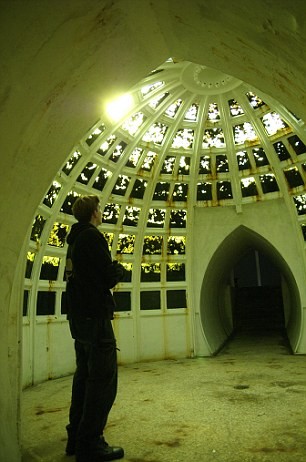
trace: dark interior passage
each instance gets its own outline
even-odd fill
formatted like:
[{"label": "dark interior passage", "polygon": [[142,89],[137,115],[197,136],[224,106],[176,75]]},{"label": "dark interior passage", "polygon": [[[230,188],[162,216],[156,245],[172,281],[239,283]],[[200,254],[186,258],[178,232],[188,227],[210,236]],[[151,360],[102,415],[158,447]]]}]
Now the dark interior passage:
[{"label": "dark interior passage", "polygon": [[285,323],[281,284],[281,275],[279,271],[267,257],[263,254],[254,249],[250,249],[234,268],[234,296],[233,319],[234,333],[249,332],[253,335],[271,332],[285,333]]}]

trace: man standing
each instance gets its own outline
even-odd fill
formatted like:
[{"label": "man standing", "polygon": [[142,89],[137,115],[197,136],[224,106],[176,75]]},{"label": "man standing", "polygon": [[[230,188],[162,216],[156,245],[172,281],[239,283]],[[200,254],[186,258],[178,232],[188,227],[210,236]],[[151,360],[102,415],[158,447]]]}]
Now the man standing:
[{"label": "man standing", "polygon": [[109,413],[114,402],[117,391],[117,366],[116,343],[112,326],[112,322],[115,305],[111,290],[124,276],[124,268],[117,262],[112,260],[106,239],[98,229],[102,222],[102,215],[98,196],[81,196],[75,202],[72,208],[73,214],[78,222],[72,225],[70,233],[67,237],[68,247],[66,268],[68,317],[72,337],[75,339],[76,369],[73,380],[71,403],[67,428],[68,438],[66,449],[67,455],[76,455],[76,462],[97,462],[122,458],[125,454],[122,448],[109,446],[104,439],[103,433]]}]

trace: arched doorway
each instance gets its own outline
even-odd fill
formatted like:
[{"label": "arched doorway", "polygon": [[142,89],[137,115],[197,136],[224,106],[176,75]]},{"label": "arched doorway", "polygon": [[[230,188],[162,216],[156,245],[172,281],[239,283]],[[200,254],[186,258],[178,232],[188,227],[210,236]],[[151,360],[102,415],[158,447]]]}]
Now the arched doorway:
[{"label": "arched doorway", "polygon": [[239,261],[232,270],[232,278],[231,285],[234,291],[233,318],[233,323],[234,331],[247,331],[256,334],[256,332],[284,332],[286,323],[285,322],[284,307],[282,291],[282,276],[278,267],[276,267],[266,254],[261,252],[256,249],[250,249]]},{"label": "arched doorway", "polygon": [[[230,235],[226,237],[212,257],[204,276],[201,290],[200,307],[203,332],[212,354],[216,354],[238,327],[245,327],[246,321],[237,310],[237,289],[233,275],[239,268],[239,263],[251,253],[259,255],[273,266],[275,272],[274,276],[279,279],[279,305],[269,313],[269,325],[277,324],[285,329],[293,352],[294,352],[297,344],[301,327],[301,306],[299,293],[296,283],[289,266],[274,246],[257,233],[244,226],[239,226]],[[259,328],[263,328],[264,323],[268,318],[262,313],[258,313]],[[256,313],[250,302],[249,312],[244,309],[244,316]],[[268,305],[264,304],[264,310]],[[279,307],[282,302],[282,309]]]}]

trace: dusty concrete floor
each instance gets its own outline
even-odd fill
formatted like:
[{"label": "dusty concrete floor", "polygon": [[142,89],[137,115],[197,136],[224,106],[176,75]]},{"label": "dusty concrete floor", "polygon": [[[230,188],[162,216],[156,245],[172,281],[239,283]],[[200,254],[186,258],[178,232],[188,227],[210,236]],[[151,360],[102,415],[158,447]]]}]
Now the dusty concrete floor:
[{"label": "dusty concrete floor", "polygon": [[[306,356],[292,356],[281,334],[271,332],[266,334],[246,333],[233,339],[216,357],[145,363],[119,367],[119,389],[117,399],[110,415],[106,436],[110,444],[122,445],[126,453],[125,462],[305,462],[306,456]],[[70,398],[71,376],[45,383],[23,391],[23,462],[65,462],[74,461],[74,457],[67,457],[64,453],[66,438],[65,430]]]}]

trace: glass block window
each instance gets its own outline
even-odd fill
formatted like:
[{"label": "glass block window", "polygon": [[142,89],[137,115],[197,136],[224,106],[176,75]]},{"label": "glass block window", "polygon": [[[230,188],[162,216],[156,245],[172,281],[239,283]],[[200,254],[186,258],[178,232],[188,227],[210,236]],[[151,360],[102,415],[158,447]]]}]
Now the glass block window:
[{"label": "glass block window", "polygon": [[127,167],[136,168],[137,165],[143,152],[143,149],[137,147],[137,148],[134,149],[130,155],[126,163],[126,165]]},{"label": "glass block window", "polygon": [[171,211],[170,216],[170,224],[169,222],[170,228],[184,228],[186,227],[186,223],[187,213],[185,210],[177,210],[175,209]]},{"label": "glass block window", "polygon": [[194,137],[194,130],[193,130],[185,128],[183,129],[179,129],[174,137],[172,144],[172,148],[176,149],[181,148],[187,149],[191,149],[193,145]]},{"label": "glass block window", "polygon": [[102,221],[103,223],[107,223],[116,224],[117,223],[121,208],[121,206],[117,204],[113,203],[108,203],[110,204],[106,204],[103,213],[102,217]]},{"label": "glass block window", "polygon": [[61,212],[70,215],[72,215],[72,207],[75,201],[79,195],[76,193],[72,191],[70,192],[69,192],[61,208]]},{"label": "glass block window", "polygon": [[291,167],[293,168],[286,169],[284,170],[284,174],[290,188],[296,188],[296,187],[304,185],[304,182],[300,173],[297,167]]},{"label": "glass block window", "polygon": [[189,121],[196,122],[199,108],[199,105],[195,103],[193,103],[186,112],[184,118],[185,121]]},{"label": "glass block window", "polygon": [[117,179],[116,183],[112,191],[112,194],[122,196],[126,195],[125,194],[130,181],[130,179],[128,176],[124,175],[119,175]]},{"label": "glass block window", "polygon": [[247,170],[251,168],[251,165],[249,160],[248,155],[246,151],[240,151],[236,154],[238,166],[239,171],[240,170]]},{"label": "glass block window", "polygon": [[98,165],[91,162],[87,162],[89,163],[86,165],[81,173],[77,179],[78,182],[84,184],[86,186],[93,175],[96,169],[97,166]]},{"label": "glass block window", "polygon": [[245,123],[234,126],[233,129],[234,141],[236,145],[239,145],[249,143],[256,143],[258,142],[258,138],[251,123],[247,122],[245,122]]},{"label": "glass block window", "polygon": [[214,128],[210,129],[206,129],[204,132],[203,140],[202,144],[202,148],[207,149],[213,147],[217,148],[221,148],[225,147],[225,140],[223,130],[220,128]]},{"label": "glass block window", "polygon": [[181,156],[179,163],[178,172],[179,175],[189,175],[190,171],[190,157]]},{"label": "glass block window", "polygon": [[50,233],[48,240],[48,245],[56,247],[63,248],[65,244],[67,233],[68,235],[69,225],[68,225],[61,223],[55,222]]},{"label": "glass block window", "polygon": [[267,174],[263,175],[260,175],[259,177],[263,193],[267,193],[279,191],[279,188],[274,174]]},{"label": "glass block window", "polygon": [[40,280],[56,281],[57,279],[60,261],[60,258],[56,257],[48,256],[44,256],[42,262],[40,276]]},{"label": "glass block window", "polygon": [[135,235],[121,234],[119,234],[119,236],[117,246],[117,254],[132,254],[134,253],[135,239]]},{"label": "glass block window", "polygon": [[132,136],[133,136],[137,133],[138,129],[142,126],[146,119],[145,115],[141,112],[137,112],[137,113],[133,115],[122,124],[121,128],[125,131],[126,131]]},{"label": "glass block window", "polygon": [[174,119],[178,111],[182,104],[182,99],[178,99],[177,101],[173,103],[166,109],[165,114],[167,116],[173,119]]},{"label": "glass block window", "polygon": [[160,105],[169,95],[169,94],[170,93],[166,92],[162,94],[157,96],[157,97],[153,99],[149,102],[149,106],[153,109],[157,109]]},{"label": "glass block window", "polygon": [[125,211],[122,224],[126,226],[133,226],[133,227],[137,226],[139,218],[140,210],[140,208],[131,206],[127,206],[125,210]]},{"label": "glass block window", "polygon": [[104,188],[107,182],[108,178],[112,177],[112,173],[104,168],[101,168],[101,169],[93,184],[93,188],[98,189],[96,190],[102,191]]},{"label": "glass block window", "polygon": [[99,138],[104,131],[106,127],[105,126],[103,122],[102,124],[91,133],[86,140],[86,143],[89,147],[90,146],[94,143],[97,138]]},{"label": "glass block window", "polygon": [[69,159],[61,170],[68,176],[72,171],[78,162],[81,157],[81,153],[77,150],[76,150]]},{"label": "glass block window", "polygon": [[166,280],[169,281],[185,281],[185,264],[183,263],[167,263],[166,272]]},{"label": "glass block window", "polygon": [[103,234],[108,244],[110,250],[112,247],[114,238],[114,234],[112,233],[108,233],[104,232]]},{"label": "glass block window", "polygon": [[124,268],[125,270],[125,274],[123,280],[120,282],[131,282],[132,280],[133,265],[134,264],[130,263],[121,262],[121,264]]},{"label": "glass block window", "polygon": [[231,116],[234,117],[245,114],[242,108],[235,99],[232,99],[228,101],[229,108]]},{"label": "glass block window", "polygon": [[161,174],[172,174],[174,168],[176,157],[172,156],[167,156],[164,161],[163,165],[161,169]]},{"label": "glass block window", "polygon": [[159,291],[141,291],[140,294],[140,309],[143,310],[160,310],[161,308],[160,293]]},{"label": "glass block window", "polygon": [[197,201],[211,201],[212,199],[212,183],[206,182],[204,183],[198,183],[197,186]]},{"label": "glass block window", "polygon": [[102,156],[105,156],[106,154],[115,142],[116,140],[116,136],[114,135],[112,135],[104,141],[100,146],[96,152]]},{"label": "glass block window", "polygon": [[161,265],[158,263],[142,263],[141,266],[141,282],[159,282],[161,278]]},{"label": "glass block window", "polygon": [[170,184],[165,182],[160,182],[156,184],[155,190],[153,196],[153,200],[157,200],[166,201],[168,200],[169,191],[170,187]]},{"label": "glass block window", "polygon": [[28,314],[29,297],[29,290],[24,290],[23,301],[23,316],[27,316]]},{"label": "glass block window", "polygon": [[252,151],[256,165],[256,167],[260,167],[264,166],[269,165],[269,162],[265,153],[264,149],[261,147],[259,148],[253,148]]},{"label": "glass block window", "polygon": [[61,315],[67,315],[68,311],[67,300],[67,295],[65,291],[61,293]]},{"label": "glass block window", "polygon": [[211,172],[211,165],[210,156],[201,156],[200,160],[199,169],[199,174],[210,174]]},{"label": "glass block window", "polygon": [[220,200],[228,199],[232,199],[232,192],[231,183],[228,181],[220,181],[218,182],[217,183],[217,199]]},{"label": "glass block window", "polygon": [[164,124],[159,122],[155,122],[149,129],[145,134],[142,139],[143,141],[148,142],[152,142],[156,144],[161,145],[165,137],[168,127]]},{"label": "glass block window", "polygon": [[38,316],[54,315],[55,313],[55,307],[56,293],[51,291],[38,291],[37,295],[36,314]]},{"label": "glass block window", "polygon": [[148,151],[141,167],[141,170],[147,171],[151,171],[152,168],[154,164],[154,162],[157,156],[157,153],[150,151]]},{"label": "glass block window", "polygon": [[145,97],[156,89],[164,85],[164,83],[165,82],[159,81],[152,84],[147,85],[141,88],[141,93],[143,97]]},{"label": "glass block window", "polygon": [[255,180],[253,177],[249,177],[241,180],[241,185],[242,197],[256,196],[258,194]]},{"label": "glass block window", "polygon": [[148,214],[147,227],[151,227],[160,228],[164,227],[165,221],[165,214],[166,214],[165,210],[161,209],[150,209]]},{"label": "glass block window", "polygon": [[186,291],[184,290],[167,290],[167,309],[183,308],[187,308]]},{"label": "glass block window", "polygon": [[225,155],[217,155],[216,158],[216,169],[217,173],[221,173],[228,172],[229,170],[227,156]]},{"label": "glass block window", "polygon": [[290,155],[286,147],[283,142],[279,141],[277,142],[272,144],[277,154],[280,161],[284,161],[285,160],[290,159]]},{"label": "glass block window", "polygon": [[220,120],[220,112],[217,103],[210,103],[208,109],[207,120],[212,122],[216,122]]},{"label": "glass block window", "polygon": [[183,255],[185,254],[186,246],[186,237],[184,236],[169,236],[167,242],[167,254],[174,255]]},{"label": "glass block window", "polygon": [[37,215],[32,226],[31,234],[30,239],[34,241],[36,241],[40,239],[46,220],[43,216],[39,215]]},{"label": "glass block window", "polygon": [[162,236],[146,236],[144,237],[143,246],[143,255],[151,255],[162,254],[162,250],[163,238]]},{"label": "glass block window", "polygon": [[127,145],[128,144],[122,141],[115,147],[115,148],[112,153],[110,157],[110,160],[115,163],[119,160],[123,153]]},{"label": "glass block window", "polygon": [[304,194],[297,196],[293,197],[294,202],[298,215],[302,215],[306,214],[306,194]]},{"label": "glass block window", "polygon": [[274,112],[269,112],[262,117],[261,120],[268,135],[271,136],[276,134],[283,129],[288,128],[288,125],[281,119],[280,115]]},{"label": "glass block window", "polygon": [[131,311],[131,293],[128,291],[114,291],[113,294],[116,306],[115,308],[115,312],[124,312]]},{"label": "glass block window", "polygon": [[297,135],[294,135],[287,138],[289,143],[292,147],[297,155],[300,155],[306,153],[306,147],[305,145]]},{"label": "glass block window", "polygon": [[175,184],[172,196],[172,200],[175,201],[187,201],[188,188],[188,184],[178,183],[176,184]]},{"label": "glass block window", "polygon": [[146,190],[148,183],[148,182],[144,180],[136,179],[134,183],[133,188],[130,195],[132,199],[133,198],[142,199]]},{"label": "glass block window", "polygon": [[51,208],[55,201],[61,188],[61,184],[54,180],[50,188],[43,201],[44,204]]},{"label": "glass block window", "polygon": [[257,109],[265,105],[265,103],[256,95],[252,92],[247,92],[246,95],[249,101],[249,102],[253,109]]},{"label": "glass block window", "polygon": [[33,252],[29,252],[28,250],[27,254],[26,265],[25,278],[26,278],[30,279],[31,277],[33,266],[35,258],[35,253]]}]

